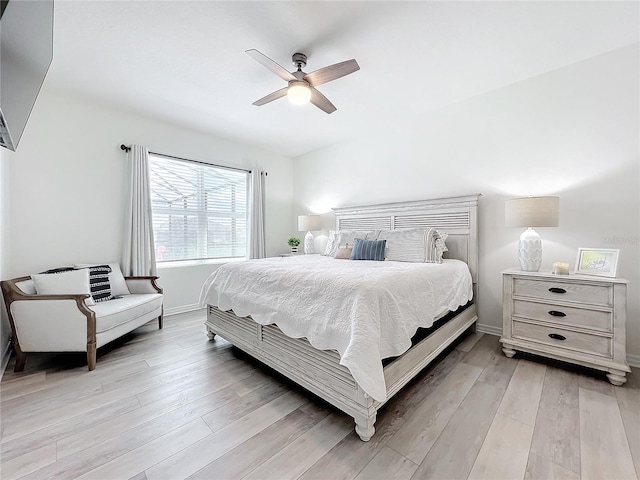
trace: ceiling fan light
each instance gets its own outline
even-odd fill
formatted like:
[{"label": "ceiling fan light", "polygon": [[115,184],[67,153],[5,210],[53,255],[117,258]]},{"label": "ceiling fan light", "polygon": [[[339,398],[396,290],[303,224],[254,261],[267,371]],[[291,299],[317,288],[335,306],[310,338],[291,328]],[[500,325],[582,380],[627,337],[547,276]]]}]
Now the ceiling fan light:
[{"label": "ceiling fan light", "polygon": [[311,91],[307,83],[303,81],[291,81],[288,88],[287,95],[289,100],[292,104],[299,105],[304,105],[310,102],[311,95]]}]

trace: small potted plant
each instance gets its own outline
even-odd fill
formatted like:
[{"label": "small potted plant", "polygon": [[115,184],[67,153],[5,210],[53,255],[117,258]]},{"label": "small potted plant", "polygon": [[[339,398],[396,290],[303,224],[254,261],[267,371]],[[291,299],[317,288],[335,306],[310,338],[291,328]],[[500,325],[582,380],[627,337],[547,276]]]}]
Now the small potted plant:
[{"label": "small potted plant", "polygon": [[295,237],[291,237],[288,241],[288,244],[291,248],[291,254],[297,254],[298,250],[298,247],[300,243],[301,242],[299,238]]}]

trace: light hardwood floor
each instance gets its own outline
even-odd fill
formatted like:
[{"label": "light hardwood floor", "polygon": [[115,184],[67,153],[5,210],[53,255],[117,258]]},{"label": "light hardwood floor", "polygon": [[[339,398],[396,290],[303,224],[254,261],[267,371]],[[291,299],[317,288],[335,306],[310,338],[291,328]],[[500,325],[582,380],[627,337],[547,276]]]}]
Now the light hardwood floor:
[{"label": "light hardwood floor", "polygon": [[122,479],[358,479],[638,479],[640,463],[640,372],[634,368],[625,387],[612,387],[600,373],[531,357],[508,359],[501,352],[497,337],[469,333],[408,385],[379,412],[374,438],[365,444],[354,434],[352,419],[237,351],[221,338],[209,343],[204,331],[204,312],[167,317],[163,331],[151,323],[99,351],[96,371],[88,372],[83,354],[29,355],[25,371],[14,375],[12,359],[0,383],[1,479]]}]

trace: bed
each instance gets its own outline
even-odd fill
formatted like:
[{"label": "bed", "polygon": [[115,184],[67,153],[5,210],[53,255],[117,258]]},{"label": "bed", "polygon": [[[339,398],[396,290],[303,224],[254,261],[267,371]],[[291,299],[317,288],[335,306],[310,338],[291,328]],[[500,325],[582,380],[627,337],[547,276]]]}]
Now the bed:
[{"label": "bed", "polygon": [[[247,262],[232,270],[242,270],[242,274],[233,271],[213,274],[202,288],[201,303],[207,306],[206,330],[211,341],[218,335],[353,417],[356,432],[364,442],[374,435],[377,411],[404,386],[466,330],[474,328],[477,316],[476,298],[478,271],[477,218],[478,194],[449,198],[335,209],[336,230],[381,231],[432,227],[447,235],[446,244],[448,249],[441,264],[407,264],[403,262],[358,262],[317,255],[288,258],[278,257]],[[402,292],[419,284],[429,294],[403,298],[385,297],[387,291],[396,283]],[[326,312],[307,306],[314,293],[305,283],[328,286],[321,291]],[[272,278],[281,286],[289,283],[292,289],[279,296],[266,291]],[[335,320],[334,330],[342,335],[334,335],[321,327],[329,316]],[[430,327],[421,339],[409,338],[421,326]],[[339,267],[343,279],[337,289],[331,277]],[[309,272],[310,279],[299,281],[295,269]],[[350,293],[340,309],[340,293]],[[357,348],[352,348],[354,337],[360,338]],[[411,335],[394,334],[405,328]],[[377,300],[381,307],[368,309]],[[251,289],[265,294],[249,295]],[[352,316],[345,320],[339,315]]]}]

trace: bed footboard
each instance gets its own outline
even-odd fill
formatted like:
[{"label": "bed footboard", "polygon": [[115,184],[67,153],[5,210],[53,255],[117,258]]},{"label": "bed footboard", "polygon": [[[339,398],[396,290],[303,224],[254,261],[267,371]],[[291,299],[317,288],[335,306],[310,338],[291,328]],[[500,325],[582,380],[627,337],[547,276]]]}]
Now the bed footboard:
[{"label": "bed footboard", "polygon": [[238,317],[231,311],[223,312],[209,305],[206,326],[209,337],[219,335],[239,348],[353,417],[358,425],[359,434],[365,442],[373,436],[376,413],[372,400],[355,381],[347,368],[339,364],[338,352],[329,350],[325,351],[314,349],[305,338],[295,339],[285,336],[276,325],[261,326],[248,317]]},{"label": "bed footboard", "polygon": [[[218,335],[354,418],[356,424],[355,431],[363,441],[367,441],[374,435],[377,410],[384,404],[369,397],[356,382],[347,368],[339,364],[340,358],[337,351],[314,349],[305,338],[294,339],[283,334],[276,325],[261,326],[249,317],[238,317],[231,311],[223,312],[212,306],[208,306],[206,328],[210,341]],[[385,367],[384,371],[387,389],[388,400],[434,359],[449,345],[469,328],[473,328],[477,319],[475,304],[465,310]]]}]

